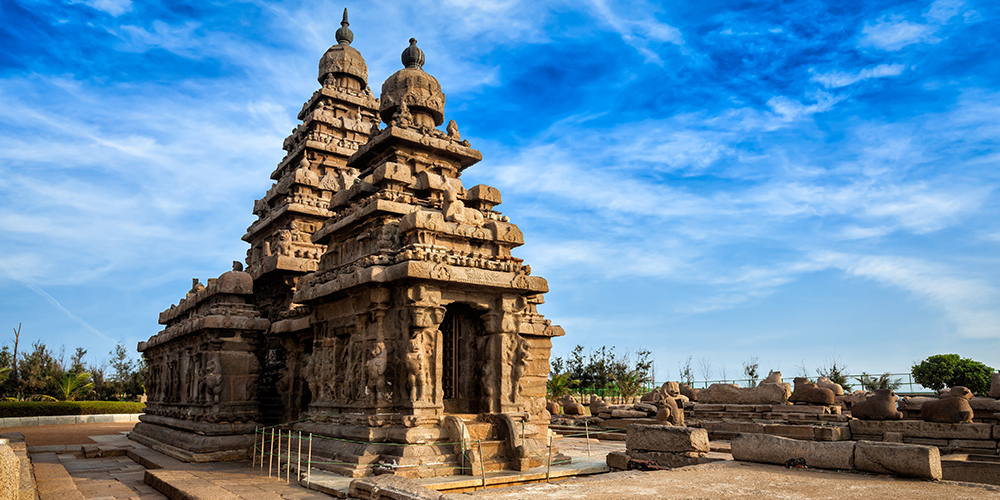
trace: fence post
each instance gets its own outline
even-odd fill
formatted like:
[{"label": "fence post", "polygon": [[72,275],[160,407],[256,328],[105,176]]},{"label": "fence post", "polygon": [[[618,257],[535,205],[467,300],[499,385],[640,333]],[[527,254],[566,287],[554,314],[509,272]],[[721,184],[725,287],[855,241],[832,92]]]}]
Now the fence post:
[{"label": "fence post", "polygon": [[551,466],[552,448],[552,443],[553,439],[552,436],[549,436],[548,457],[547,463],[546,480],[547,484],[549,482]]},{"label": "fence post", "polygon": [[273,457],[274,441],[274,429],[272,428],[271,438],[270,442],[269,461],[269,468],[268,477],[270,478],[272,474]]},{"label": "fence post", "polygon": [[309,435],[309,441],[307,463],[307,490],[310,484],[311,478],[311,465],[312,461],[311,460],[312,446],[313,436],[311,432]]}]

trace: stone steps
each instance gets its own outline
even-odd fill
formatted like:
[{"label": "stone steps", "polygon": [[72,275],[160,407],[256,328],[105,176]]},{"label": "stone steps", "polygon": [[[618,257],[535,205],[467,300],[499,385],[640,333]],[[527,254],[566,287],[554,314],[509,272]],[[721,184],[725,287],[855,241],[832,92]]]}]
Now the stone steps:
[{"label": "stone steps", "polygon": [[36,490],[40,500],[85,500],[85,496],[81,493],[72,477],[61,463],[54,452],[33,453],[31,458]]}]

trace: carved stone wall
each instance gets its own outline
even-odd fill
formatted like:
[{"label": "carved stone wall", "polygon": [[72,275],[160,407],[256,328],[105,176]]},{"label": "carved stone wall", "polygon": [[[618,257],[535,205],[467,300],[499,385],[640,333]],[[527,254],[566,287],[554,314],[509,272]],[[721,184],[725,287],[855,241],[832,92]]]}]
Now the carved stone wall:
[{"label": "carved stone wall", "polygon": [[[520,229],[495,208],[502,202],[498,189],[483,185],[465,188],[460,174],[483,157],[460,134],[453,119],[443,132],[445,97],[436,79],[422,70],[424,56],[413,39],[401,58],[405,67],[384,82],[382,100],[371,95],[364,58],[352,47],[346,15],[337,42],[320,61],[319,81],[322,85],[302,107],[299,124],[282,144],[287,153],[270,177],[276,182],[254,205],[255,222],[246,231],[248,270],[226,273],[160,315],[166,329],[139,346],[149,364],[149,404],[135,438],[185,460],[236,458],[246,451],[253,426],[286,424],[317,437],[312,450],[319,467],[354,476],[386,471],[407,476],[479,473],[480,462],[490,469],[522,469],[542,464],[537,451],[547,447],[549,416],[544,407],[551,338],[565,333],[537,312],[548,283],[510,252],[524,243]],[[483,461],[471,446],[472,435],[483,442]]]}]

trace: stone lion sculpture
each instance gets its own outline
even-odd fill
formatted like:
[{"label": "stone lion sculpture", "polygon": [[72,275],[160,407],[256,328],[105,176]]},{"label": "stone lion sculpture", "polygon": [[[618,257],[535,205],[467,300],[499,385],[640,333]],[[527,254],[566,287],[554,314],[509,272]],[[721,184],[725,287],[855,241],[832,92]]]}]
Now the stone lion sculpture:
[{"label": "stone lion sculpture", "polygon": [[839,384],[833,382],[827,377],[819,377],[816,382],[817,387],[825,388],[829,389],[833,391],[835,396],[844,396],[844,391],[843,387]]},{"label": "stone lion sculpture", "polygon": [[940,399],[924,402],[920,409],[920,418],[927,422],[954,423],[971,423],[974,413],[969,403],[973,396],[972,392],[964,386],[954,386],[947,392],[942,394]]},{"label": "stone lion sculpture", "polygon": [[546,409],[550,414],[551,415],[556,415],[560,413],[560,407],[559,403],[555,402],[547,402],[546,405]]},{"label": "stone lion sculpture", "polygon": [[832,405],[835,400],[834,392],[827,388],[821,388],[804,377],[796,377],[794,380],[794,388],[791,396],[788,402],[800,402],[812,404],[827,405]]},{"label": "stone lion sculpture", "polygon": [[670,397],[665,397],[658,401],[659,408],[656,417],[658,423],[679,426],[685,426],[684,419],[683,409],[678,407],[676,400]]},{"label": "stone lion sculpture", "polygon": [[890,389],[881,389],[876,391],[873,395],[860,402],[854,404],[851,408],[851,415],[856,418],[866,420],[896,420],[904,418],[902,412],[897,410],[898,396]]},{"label": "stone lion sculpture", "polygon": [[680,390],[681,394],[687,397],[689,401],[698,402],[698,394],[699,390],[693,388],[686,384],[680,384]]},{"label": "stone lion sculpture", "polygon": [[585,415],[585,410],[583,405],[577,402],[570,396],[565,396],[560,402],[563,408],[563,414],[570,415]]}]

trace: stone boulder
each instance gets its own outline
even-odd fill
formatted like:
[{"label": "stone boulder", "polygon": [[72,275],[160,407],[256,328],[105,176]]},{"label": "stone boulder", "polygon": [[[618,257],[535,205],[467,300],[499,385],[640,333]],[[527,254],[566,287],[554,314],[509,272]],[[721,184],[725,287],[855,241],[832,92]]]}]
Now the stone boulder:
[{"label": "stone boulder", "polygon": [[689,401],[698,402],[698,397],[699,389],[695,389],[686,384],[680,384],[680,390],[681,394],[687,397]]},{"label": "stone boulder", "polygon": [[788,401],[794,403],[799,402],[804,403],[824,405],[833,405],[835,401],[835,395],[833,391],[829,389],[819,387],[804,377],[796,377],[794,380],[794,389]]},{"label": "stone boulder", "polygon": [[955,386],[942,393],[942,398],[935,401],[927,401],[920,408],[920,418],[926,422],[955,423],[972,423],[974,412],[969,403],[973,396],[970,390],[963,386]]},{"label": "stone boulder", "polygon": [[1000,399],[1000,372],[991,374],[991,387],[988,393],[988,397]]},{"label": "stone boulder", "polygon": [[844,396],[844,391],[843,387],[839,384],[832,382],[829,378],[825,377],[818,377],[816,384],[818,387],[825,388],[829,389],[833,391],[835,396]]},{"label": "stone boulder", "polygon": [[789,384],[762,384],[752,388],[741,388],[733,384],[714,384],[698,393],[699,404],[787,404],[790,391]]},{"label": "stone boulder", "polygon": [[855,403],[851,408],[851,413],[853,417],[866,420],[896,420],[904,418],[902,412],[898,411],[896,405],[899,399],[891,389],[879,389],[873,395],[861,402]]}]

